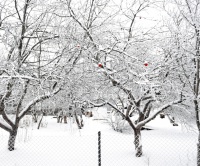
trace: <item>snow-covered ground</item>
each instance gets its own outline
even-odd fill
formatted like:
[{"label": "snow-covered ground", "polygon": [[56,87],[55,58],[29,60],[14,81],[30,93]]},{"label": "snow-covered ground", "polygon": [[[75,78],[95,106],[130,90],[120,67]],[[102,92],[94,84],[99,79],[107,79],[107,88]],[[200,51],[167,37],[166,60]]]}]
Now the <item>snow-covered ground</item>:
[{"label": "snow-covered ground", "polygon": [[144,155],[138,159],[134,155],[133,134],[129,132],[123,133],[116,132],[102,119],[107,115],[104,108],[93,110],[95,116],[92,118],[84,118],[84,128],[80,130],[77,127],[73,122],[68,119],[68,124],[60,124],[56,123],[56,119],[52,117],[44,117],[44,124],[48,125],[37,130],[37,124],[31,125],[28,129],[20,128],[18,134],[16,142],[16,149],[11,152],[7,150],[8,133],[0,129],[0,165],[3,166],[98,166],[98,131],[101,131],[101,156],[102,166],[180,166],[196,166],[196,153],[197,133],[193,130],[187,130],[181,125],[174,127],[167,118],[163,119],[158,118],[146,125],[154,130],[142,130],[142,137],[143,149]]}]

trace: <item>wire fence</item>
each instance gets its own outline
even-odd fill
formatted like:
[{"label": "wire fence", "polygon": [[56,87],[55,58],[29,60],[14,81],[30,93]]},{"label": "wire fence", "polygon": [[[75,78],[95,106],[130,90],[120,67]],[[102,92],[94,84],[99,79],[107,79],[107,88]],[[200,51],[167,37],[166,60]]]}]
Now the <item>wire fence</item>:
[{"label": "wire fence", "polygon": [[134,138],[134,134],[128,134],[113,132],[110,133],[102,131],[94,134],[87,135],[83,135],[39,136],[29,135],[24,137],[25,134],[19,134],[17,137],[14,151],[9,151],[7,148],[8,136],[4,134],[0,134],[0,161],[2,166],[196,166],[197,142],[197,135],[193,133],[174,133],[170,132],[167,134],[158,133],[155,131],[143,131],[142,136],[143,155],[140,157],[135,157],[135,151],[133,142]]}]

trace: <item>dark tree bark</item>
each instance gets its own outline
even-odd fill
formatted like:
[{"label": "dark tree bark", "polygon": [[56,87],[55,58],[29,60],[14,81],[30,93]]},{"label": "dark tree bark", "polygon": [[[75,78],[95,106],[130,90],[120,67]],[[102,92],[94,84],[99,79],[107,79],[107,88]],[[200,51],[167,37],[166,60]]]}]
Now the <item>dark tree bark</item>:
[{"label": "dark tree bark", "polygon": [[197,147],[197,166],[200,166],[200,131],[199,133]]},{"label": "dark tree bark", "polygon": [[80,130],[82,127],[79,121],[77,114],[75,112],[74,116],[78,127]]},{"label": "dark tree bark", "polygon": [[43,117],[45,114],[43,111],[42,116],[39,122],[37,130],[38,129],[39,129],[41,125],[43,118]]},{"label": "dark tree bark", "polygon": [[38,119],[38,115],[35,111],[33,114],[32,112],[32,118],[35,124],[36,122],[37,124]]},{"label": "dark tree bark", "polygon": [[66,115],[62,118],[64,118],[64,123],[68,124],[67,123],[67,116]]},{"label": "dark tree bark", "polygon": [[15,127],[10,133],[8,143],[8,149],[9,151],[13,151],[15,148],[15,142],[17,134],[18,128],[19,127]]},{"label": "dark tree bark", "polygon": [[134,132],[134,140],[135,150],[136,152],[135,153],[136,157],[141,157],[143,153],[142,149],[141,136],[141,128],[137,129],[135,129]]},{"label": "dark tree bark", "polygon": [[61,123],[60,122],[61,117],[59,115],[57,118],[57,123]]}]

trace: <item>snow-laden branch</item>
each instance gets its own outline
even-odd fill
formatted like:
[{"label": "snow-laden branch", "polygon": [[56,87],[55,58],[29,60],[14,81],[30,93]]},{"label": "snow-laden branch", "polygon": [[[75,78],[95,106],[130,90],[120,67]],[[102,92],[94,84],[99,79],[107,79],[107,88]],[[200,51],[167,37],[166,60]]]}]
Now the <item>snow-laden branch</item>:
[{"label": "snow-laden branch", "polygon": [[135,124],[131,121],[130,117],[121,112],[120,109],[119,109],[115,106],[109,102],[105,102],[98,104],[94,104],[96,103],[89,102],[90,104],[96,107],[100,107],[106,105],[106,104],[112,107],[116,112],[120,114],[122,118],[126,120],[133,129],[137,129],[136,128]]},{"label": "snow-laden branch", "polygon": [[171,106],[176,104],[181,103],[181,100],[177,100],[172,102],[171,102],[164,105],[163,106],[156,109],[155,108],[155,113],[150,116],[144,120],[140,122],[136,125],[136,128],[139,128],[143,126],[147,123],[154,119],[156,116],[162,112],[167,108]]},{"label": "snow-laden branch", "polygon": [[94,103],[90,101],[87,102],[89,103],[95,107],[101,107],[107,104],[107,102],[105,102],[98,104]]},{"label": "snow-laden branch", "polygon": [[61,89],[61,87],[55,90],[51,93],[47,93],[47,94],[36,97],[34,100],[30,101],[24,109],[20,112],[19,116],[20,120],[28,111],[30,111],[31,108],[37,103],[44,100],[49,98],[53,96],[58,93]]},{"label": "snow-laden branch", "polygon": [[0,120],[0,128],[2,128],[7,131],[10,132],[12,131],[12,129],[10,125],[2,120],[1,118]]},{"label": "snow-laden branch", "polygon": [[114,109],[116,109],[114,110],[121,114],[122,117],[125,118],[127,118],[125,116],[119,109],[109,102],[105,102],[98,104],[94,103],[90,101],[88,101],[89,103],[95,107],[101,107],[107,104],[108,105],[112,107]]},{"label": "snow-laden branch", "polygon": [[32,80],[38,80],[38,79],[33,77],[22,75],[9,76],[5,75],[1,75],[0,78],[0,79],[5,78],[11,79],[14,78],[18,78]]}]

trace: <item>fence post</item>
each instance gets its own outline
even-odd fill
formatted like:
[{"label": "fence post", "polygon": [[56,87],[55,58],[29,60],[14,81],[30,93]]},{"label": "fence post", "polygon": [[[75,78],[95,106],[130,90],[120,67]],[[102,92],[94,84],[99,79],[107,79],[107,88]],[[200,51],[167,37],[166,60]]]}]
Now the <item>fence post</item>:
[{"label": "fence post", "polygon": [[98,135],[98,166],[101,166],[101,133],[99,130]]}]

